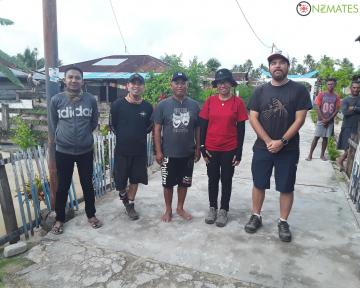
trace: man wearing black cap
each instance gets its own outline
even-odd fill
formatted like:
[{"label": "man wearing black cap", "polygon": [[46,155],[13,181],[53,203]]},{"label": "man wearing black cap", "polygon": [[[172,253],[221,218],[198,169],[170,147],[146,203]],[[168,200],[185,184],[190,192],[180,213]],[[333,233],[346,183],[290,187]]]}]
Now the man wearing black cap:
[{"label": "man wearing black cap", "polygon": [[176,211],[178,215],[187,220],[189,220],[193,217],[183,209],[188,187],[192,185],[192,177],[194,161],[197,162],[200,157],[200,150],[199,143],[200,131],[198,121],[199,106],[197,102],[186,96],[188,84],[186,75],[182,72],[174,73],[170,84],[173,94],[173,96],[163,100],[156,107],[153,118],[155,123],[154,135],[156,155],[156,161],[161,165],[162,183],[164,190],[164,195],[166,208],[161,220],[165,222],[170,222],[172,218],[172,207],[173,187],[177,185],[178,197],[177,207]]},{"label": "man wearing black cap", "polygon": [[291,210],[293,202],[297,165],[299,157],[299,131],[305,121],[307,110],[312,108],[310,96],[305,86],[288,79],[289,62],[288,57],[281,53],[276,53],[268,56],[269,68],[272,78],[270,82],[259,87],[255,90],[249,103],[250,117],[250,122],[257,135],[257,139],[253,148],[254,153],[252,163],[253,186],[252,193],[252,215],[245,227],[246,232],[250,233],[254,233],[262,226],[262,218],[260,214],[265,197],[265,189],[270,189],[270,180],[273,168],[275,168],[275,176],[276,190],[280,192],[280,218],[278,223],[279,239],[285,242],[290,242],[292,238],[289,226],[287,220]]},{"label": "man wearing black cap", "polygon": [[[153,111],[151,104],[141,98],[143,97],[145,80],[141,75],[136,73],[130,76],[127,86],[128,93],[125,98],[118,99],[112,104],[110,116],[111,122],[111,126],[116,136],[116,142],[114,162],[114,177],[116,189],[119,191],[119,195],[125,207],[127,214],[131,220],[137,220],[139,216],[134,207],[135,198],[139,183],[148,185],[147,166],[147,133],[151,132],[152,126],[151,116]],[[130,184],[127,192],[125,191],[129,180]]]}]

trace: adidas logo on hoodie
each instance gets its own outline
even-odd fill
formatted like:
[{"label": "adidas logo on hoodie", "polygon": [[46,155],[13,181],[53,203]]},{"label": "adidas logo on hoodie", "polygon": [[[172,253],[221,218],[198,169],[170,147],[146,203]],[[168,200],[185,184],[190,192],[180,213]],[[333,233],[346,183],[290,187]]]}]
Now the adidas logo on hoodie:
[{"label": "adidas logo on hoodie", "polygon": [[75,117],[73,116],[80,117],[91,117],[92,115],[92,108],[83,108],[81,104],[80,106],[74,109],[70,106],[69,108],[69,106],[63,109],[59,109],[57,110],[59,119],[65,119]]}]

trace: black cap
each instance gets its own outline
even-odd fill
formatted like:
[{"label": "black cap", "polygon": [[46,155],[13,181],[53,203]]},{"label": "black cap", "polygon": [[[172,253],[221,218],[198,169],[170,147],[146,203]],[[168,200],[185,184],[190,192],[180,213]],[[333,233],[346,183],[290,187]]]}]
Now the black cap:
[{"label": "black cap", "polygon": [[188,79],[186,75],[184,74],[186,73],[180,72],[175,72],[172,77],[172,80],[170,81],[176,81],[177,79],[181,79],[185,81],[188,81]]},{"label": "black cap", "polygon": [[212,82],[213,87],[216,88],[219,81],[227,81],[231,83],[232,87],[233,87],[237,86],[237,83],[233,77],[232,73],[230,70],[223,68],[224,69],[219,69],[215,74],[215,80],[213,81]]},{"label": "black cap", "polygon": [[142,84],[146,83],[145,82],[144,78],[139,74],[138,73],[134,73],[136,74],[133,74],[129,77],[128,82],[131,82],[138,81]]}]

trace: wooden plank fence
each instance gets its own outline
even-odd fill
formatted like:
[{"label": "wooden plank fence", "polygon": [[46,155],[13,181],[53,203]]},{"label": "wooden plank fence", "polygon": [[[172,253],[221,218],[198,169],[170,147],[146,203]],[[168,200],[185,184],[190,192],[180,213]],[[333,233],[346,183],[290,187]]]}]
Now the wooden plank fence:
[{"label": "wooden plank fence", "polygon": [[360,137],[360,122],[359,120],[357,134],[352,134],[349,140],[349,149],[347,163],[345,171],[349,178],[350,179],[349,184],[349,188],[348,193],[355,206],[356,211],[360,213],[360,147],[359,143]]}]

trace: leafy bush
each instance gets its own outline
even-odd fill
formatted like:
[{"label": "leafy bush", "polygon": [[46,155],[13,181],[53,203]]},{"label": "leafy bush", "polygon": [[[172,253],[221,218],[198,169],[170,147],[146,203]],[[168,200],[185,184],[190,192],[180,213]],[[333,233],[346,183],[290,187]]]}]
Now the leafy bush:
[{"label": "leafy bush", "polygon": [[202,90],[197,100],[202,103],[205,102],[208,97],[217,93],[217,90],[214,88],[210,88],[208,89]]},{"label": "leafy bush", "polygon": [[314,123],[318,122],[317,121],[317,111],[315,109],[311,109],[313,110],[310,110],[310,115],[313,122]]},{"label": "leafy bush", "polygon": [[339,157],[341,153],[336,149],[336,141],[334,137],[332,135],[329,139],[327,148],[330,158],[330,160],[334,161]]},{"label": "leafy bush", "polygon": [[19,116],[13,118],[12,119],[15,123],[16,128],[12,130],[13,134],[11,138],[12,141],[19,146],[22,150],[26,150],[28,148],[38,145],[38,140],[29,125],[27,125],[25,121]]},{"label": "leafy bush", "polygon": [[247,105],[251,96],[253,91],[253,87],[247,85],[241,84],[236,87],[236,92],[237,90],[239,94],[244,101],[246,105]]}]

